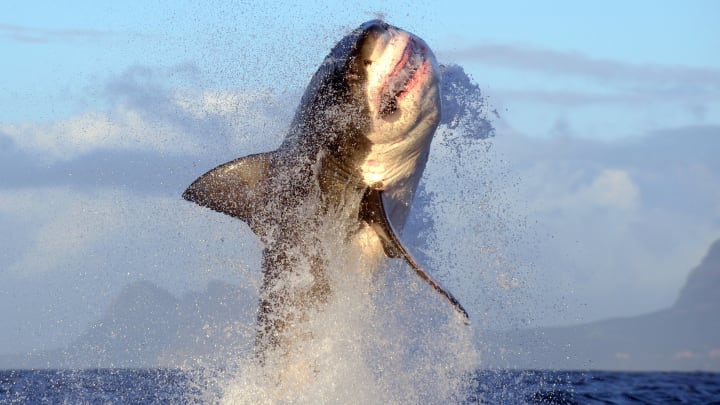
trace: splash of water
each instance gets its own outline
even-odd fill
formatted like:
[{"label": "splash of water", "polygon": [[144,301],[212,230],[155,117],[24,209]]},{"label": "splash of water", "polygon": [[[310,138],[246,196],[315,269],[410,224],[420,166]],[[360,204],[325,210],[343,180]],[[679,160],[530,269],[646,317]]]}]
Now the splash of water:
[{"label": "splash of water", "polygon": [[332,297],[321,309],[314,312],[300,325],[295,325],[299,334],[312,338],[300,339],[292,345],[292,350],[271,356],[262,366],[248,355],[241,359],[235,375],[227,383],[223,397],[223,403],[340,403],[348,401],[362,403],[440,403],[457,402],[467,387],[469,374],[477,367],[477,354],[472,345],[472,334],[452,310],[424,285],[416,280],[397,262],[388,266],[365,262],[360,247],[337,242],[337,234],[331,225],[321,235],[325,248],[335,248],[327,266],[330,282],[333,287]]}]

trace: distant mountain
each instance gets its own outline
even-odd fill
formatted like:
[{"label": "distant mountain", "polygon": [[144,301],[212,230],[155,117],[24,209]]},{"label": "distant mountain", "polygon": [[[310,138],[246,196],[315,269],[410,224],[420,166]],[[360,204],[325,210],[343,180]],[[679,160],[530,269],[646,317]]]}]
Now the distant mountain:
[{"label": "distant mountain", "polygon": [[215,364],[236,350],[247,350],[254,332],[246,329],[252,328],[257,299],[256,292],[215,281],[209,283],[205,291],[188,293],[178,298],[148,281],[140,281],[126,286],[106,310],[102,318],[93,324],[65,349],[10,356],[0,356],[0,368],[73,368],[181,366],[187,364]]},{"label": "distant mountain", "polygon": [[159,356],[176,333],[177,325],[180,321],[176,310],[180,301],[166,291],[148,282],[139,282],[125,287],[106,311],[102,319],[94,324],[64,351],[66,363],[92,367],[107,365],[121,367],[143,367]]},{"label": "distant mountain", "polygon": [[490,333],[483,337],[483,344],[487,351],[485,364],[490,367],[628,370],[707,370],[720,371],[720,239],[712,245],[700,265],[691,271],[676,303],[669,309],[634,317],[616,318],[575,326],[528,329],[519,331]]},{"label": "distant mountain", "polygon": [[[480,336],[480,348],[484,351],[483,360],[485,366],[491,368],[646,370],[720,370],[720,240],[715,242],[701,264],[692,271],[675,305],[669,309],[634,317],[618,318],[574,326],[528,329],[517,331],[486,333]],[[228,358],[237,358],[232,353],[249,350],[254,334],[253,326],[257,302],[257,292],[216,281],[209,283],[205,291],[188,293],[179,298],[147,281],[127,285],[107,309],[103,317],[92,325],[77,339],[65,349],[12,356],[0,356],[0,368],[43,368],[144,367],[216,364]]]},{"label": "distant mountain", "polygon": [[[695,310],[710,309],[720,310],[720,240],[717,240],[711,247],[701,264],[691,272],[675,304],[674,308],[691,311]],[[716,323],[720,323],[720,313],[715,320]]]}]

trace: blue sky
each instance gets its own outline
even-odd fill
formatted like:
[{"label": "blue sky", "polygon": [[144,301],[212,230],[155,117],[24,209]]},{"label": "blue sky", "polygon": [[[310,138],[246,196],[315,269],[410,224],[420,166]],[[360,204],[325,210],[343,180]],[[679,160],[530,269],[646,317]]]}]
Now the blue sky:
[{"label": "blue sky", "polygon": [[538,324],[562,324],[646,312],[671,305],[687,273],[698,263],[711,241],[720,236],[720,168],[712,151],[720,149],[720,5],[713,1],[661,2],[453,2],[353,2],[340,7],[319,2],[280,2],[269,6],[259,2],[130,2],[111,4],[92,2],[26,2],[0,6],[0,168],[0,306],[18,309],[1,315],[0,347],[10,350],[60,346],[77,336],[127,282],[146,278],[176,293],[201,287],[213,277],[242,282],[256,264],[257,254],[226,248],[232,244],[253,246],[253,235],[236,235],[236,223],[200,214],[177,197],[184,186],[214,164],[277,145],[303,87],[331,46],[358,23],[379,16],[424,38],[442,62],[459,63],[471,74],[500,115],[492,121],[498,133],[489,152],[481,146],[454,162],[464,173],[456,189],[447,189],[442,161],[430,161],[426,182],[445,192],[435,231],[445,239],[434,251],[441,257],[469,237],[479,249],[457,254],[460,267],[470,267],[483,254],[506,266],[481,275],[448,271],[444,283],[478,313],[495,309],[476,293],[528,297],[513,316]]},{"label": "blue sky", "polygon": [[[526,108],[509,108],[507,117],[517,116],[526,128],[550,129],[538,92],[556,92],[623,98],[642,91],[666,90],[676,83],[644,83],[632,72],[650,67],[659,70],[657,79],[669,80],[687,70],[692,74],[704,70],[716,71],[707,91],[717,90],[720,40],[715,22],[720,14],[720,6],[713,2],[685,2],[606,2],[594,4],[571,2],[538,3],[534,2],[458,2],[445,7],[431,3],[399,2],[389,6],[378,3],[337,7],[301,2],[284,2],[274,6],[209,2],[202,6],[172,2],[131,2],[121,6],[78,1],[66,6],[45,2],[2,5],[0,35],[5,53],[14,56],[2,68],[2,120],[14,121],[38,117],[57,118],[85,108],[93,99],[97,83],[134,65],[173,66],[188,62],[198,66],[211,84],[224,87],[271,87],[300,86],[311,72],[315,55],[328,48],[342,31],[374,15],[384,15],[398,25],[422,34],[438,53],[464,63],[480,85],[500,100],[505,93]],[[652,106],[643,108],[642,113],[621,112],[623,123],[639,133],[645,126],[685,123],[692,119],[671,111],[682,101],[694,102],[690,88],[684,88],[683,100],[657,100],[681,95],[677,93],[655,93]],[[263,72],[262,66],[272,66],[280,52],[294,53],[287,60],[298,63],[298,67]],[[566,57],[565,66],[538,67],[537,59],[552,53]],[[576,105],[567,115],[578,115],[578,125],[588,128],[594,113]],[[716,107],[704,117],[713,123],[719,120]],[[252,78],[238,74],[240,69],[256,72]],[[491,46],[498,48],[494,58],[486,57]],[[497,55],[501,51],[511,52],[503,58]],[[599,133],[592,136],[618,136]],[[604,107],[599,100],[594,107]]]}]

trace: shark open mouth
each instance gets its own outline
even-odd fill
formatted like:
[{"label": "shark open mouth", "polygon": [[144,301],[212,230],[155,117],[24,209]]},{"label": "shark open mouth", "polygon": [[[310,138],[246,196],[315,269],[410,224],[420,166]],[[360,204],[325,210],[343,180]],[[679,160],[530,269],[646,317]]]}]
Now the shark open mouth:
[{"label": "shark open mouth", "polygon": [[425,47],[421,44],[411,37],[400,58],[387,79],[381,92],[379,110],[380,116],[390,116],[399,110],[398,102],[418,80],[418,72],[425,69],[424,63],[426,62]]}]

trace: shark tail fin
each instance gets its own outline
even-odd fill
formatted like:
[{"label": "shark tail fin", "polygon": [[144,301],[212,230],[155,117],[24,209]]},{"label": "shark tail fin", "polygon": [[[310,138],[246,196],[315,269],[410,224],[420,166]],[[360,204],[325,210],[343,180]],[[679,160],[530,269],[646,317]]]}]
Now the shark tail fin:
[{"label": "shark tail fin", "polygon": [[253,219],[259,211],[265,207],[267,189],[266,184],[269,175],[273,152],[269,152],[250,155],[225,163],[205,173],[192,183],[181,196],[185,199],[224,214],[241,219],[254,228]]}]

